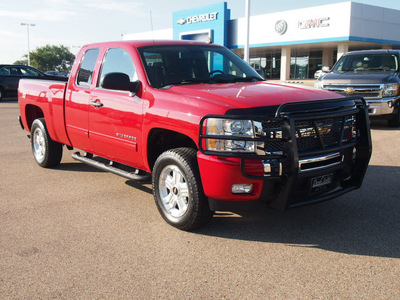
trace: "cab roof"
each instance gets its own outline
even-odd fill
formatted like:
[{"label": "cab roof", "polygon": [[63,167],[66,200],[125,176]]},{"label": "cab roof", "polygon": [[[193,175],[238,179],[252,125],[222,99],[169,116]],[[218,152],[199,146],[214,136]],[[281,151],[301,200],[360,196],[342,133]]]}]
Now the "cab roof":
[{"label": "cab roof", "polygon": [[119,45],[127,44],[131,45],[135,47],[158,46],[179,45],[194,45],[203,46],[212,45],[219,46],[219,45],[207,43],[205,42],[196,41],[178,40],[128,40],[126,41],[122,41],[104,42],[85,45],[84,47],[102,46]]}]

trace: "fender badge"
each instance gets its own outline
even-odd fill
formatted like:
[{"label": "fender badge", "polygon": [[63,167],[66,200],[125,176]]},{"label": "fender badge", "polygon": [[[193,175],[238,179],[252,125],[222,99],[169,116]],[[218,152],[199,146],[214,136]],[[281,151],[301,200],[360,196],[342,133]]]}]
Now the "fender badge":
[{"label": "fender badge", "polygon": [[136,137],[124,134],[118,133],[116,133],[116,136],[131,140],[136,141],[137,139]]}]

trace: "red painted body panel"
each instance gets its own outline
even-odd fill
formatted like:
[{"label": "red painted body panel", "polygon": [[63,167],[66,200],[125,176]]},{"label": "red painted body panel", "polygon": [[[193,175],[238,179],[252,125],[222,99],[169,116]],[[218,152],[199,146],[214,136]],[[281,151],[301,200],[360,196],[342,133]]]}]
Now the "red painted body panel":
[{"label": "red painted body panel", "polygon": [[[199,152],[198,155],[198,161],[200,170],[201,178],[207,179],[202,181],[205,193],[208,197],[216,200],[229,201],[247,201],[259,199],[263,185],[263,180],[255,180],[244,177],[240,168],[240,159],[234,158],[225,158],[205,155]],[[246,195],[232,194],[232,184],[253,184],[253,193]],[[262,172],[262,166],[260,161],[254,161],[246,161],[246,170],[250,173],[252,169],[254,175],[261,169]]]},{"label": "red painted body panel", "polygon": [[101,101],[104,106],[100,108],[89,106],[89,137],[91,144],[91,148],[97,150],[97,154],[128,165],[133,165],[143,169],[143,162],[141,153],[138,150],[137,139],[141,137],[141,132],[143,120],[143,101],[137,97],[133,98],[128,93],[100,90],[93,90],[90,96],[90,101]]},{"label": "red painted body panel", "polygon": [[[222,114],[231,109],[278,105],[288,102],[338,98],[337,94],[314,89],[270,83],[237,83],[203,84],[176,86],[162,90],[155,89],[150,86],[136,47],[154,45],[186,44],[189,42],[177,41],[156,42],[148,41],[137,41],[135,42],[120,42],[102,43],[84,46],[75,61],[66,90],[64,84],[41,81],[21,80],[19,91],[19,100],[22,120],[28,131],[26,111],[29,105],[40,107],[43,112],[51,138],[55,141],[129,165],[151,172],[147,158],[148,146],[147,140],[150,132],[158,128],[165,129],[180,133],[190,138],[197,146],[199,135],[199,123],[201,118],[208,114]],[[259,198],[264,181],[245,178],[241,173],[239,160],[207,156],[199,152],[198,158],[202,182],[206,195],[217,200],[255,200]],[[99,75],[104,57],[108,49],[114,47],[124,48],[130,55],[136,68],[137,76],[141,84],[137,95],[133,97],[124,92],[104,90],[98,87]],[[83,88],[76,85],[77,72],[85,52],[92,48],[100,49],[90,88]],[[251,195],[233,195],[231,190],[234,183],[254,183],[254,189]],[[247,162],[246,168],[255,172],[262,172],[261,161]],[[89,104],[93,101],[101,101],[104,106],[97,109]]]},{"label": "red painted body panel", "polygon": [[21,117],[24,127],[30,133],[30,125],[27,121],[26,108],[30,106],[35,106],[40,108],[45,118],[47,128],[52,139],[68,145],[69,143],[68,137],[65,126],[64,111],[64,101],[65,83],[53,81],[31,80],[21,80],[19,84],[19,94],[18,94]]},{"label": "red painted body panel", "polygon": [[186,98],[190,98],[195,99],[197,106],[204,105],[208,106],[213,105],[226,109],[271,106],[280,105],[284,103],[315,100],[338,98],[338,94],[334,93],[325,93],[310,87],[304,87],[274,83],[262,82],[255,82],[251,83],[237,83],[215,84],[202,84],[196,85],[178,86],[171,88],[171,92]]}]

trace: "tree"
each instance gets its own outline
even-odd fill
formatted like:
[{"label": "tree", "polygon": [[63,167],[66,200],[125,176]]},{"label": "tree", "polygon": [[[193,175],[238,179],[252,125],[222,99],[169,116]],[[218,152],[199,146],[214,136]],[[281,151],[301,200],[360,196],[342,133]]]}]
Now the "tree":
[{"label": "tree", "polygon": [[27,55],[22,56],[24,57],[23,59],[15,61],[14,64],[15,65],[26,65],[28,64]]},{"label": "tree", "polygon": [[[66,46],[60,45],[61,46],[49,45],[44,46],[36,48],[36,50],[30,52],[31,65],[36,68],[42,71],[56,70],[56,71],[68,73],[74,61],[75,57],[69,50]],[[14,64],[23,64],[26,60],[23,59],[15,62]],[[24,57],[28,57],[25,54]]]}]

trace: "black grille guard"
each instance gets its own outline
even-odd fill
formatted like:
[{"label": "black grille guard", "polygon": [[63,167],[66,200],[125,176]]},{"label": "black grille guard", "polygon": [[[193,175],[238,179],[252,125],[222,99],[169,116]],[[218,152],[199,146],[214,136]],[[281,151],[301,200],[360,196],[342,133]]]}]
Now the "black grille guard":
[{"label": "black grille guard", "polygon": [[[206,115],[200,120],[199,149],[203,154],[214,156],[227,157],[236,157],[241,158],[241,171],[245,177],[253,179],[281,179],[298,173],[299,157],[306,157],[318,156],[334,152],[338,152],[350,148],[355,147],[356,151],[355,177],[355,186],[360,187],[372,153],[372,147],[367,103],[364,98],[349,97],[336,99],[309,101],[286,103],[279,106],[276,111],[275,116],[269,117],[258,115]],[[341,134],[338,145],[325,147],[315,150],[299,152],[297,147],[295,122],[298,120],[311,120],[329,118],[347,117],[348,116],[356,116],[356,126],[357,136],[356,141],[342,143],[345,122],[342,122]],[[250,137],[237,137],[222,135],[206,135],[204,123],[209,118],[215,118],[239,120],[252,120],[257,122],[270,121],[282,121],[282,138],[269,138],[264,136]],[[207,139],[234,140],[260,142],[282,142],[283,150],[281,154],[230,152],[211,151],[204,148]],[[258,159],[272,161],[276,160],[285,161],[282,174],[271,174],[267,177],[247,174],[245,170],[245,158]],[[347,104],[352,101],[352,108]],[[323,107],[318,109],[313,108],[321,106],[321,103]]]}]

